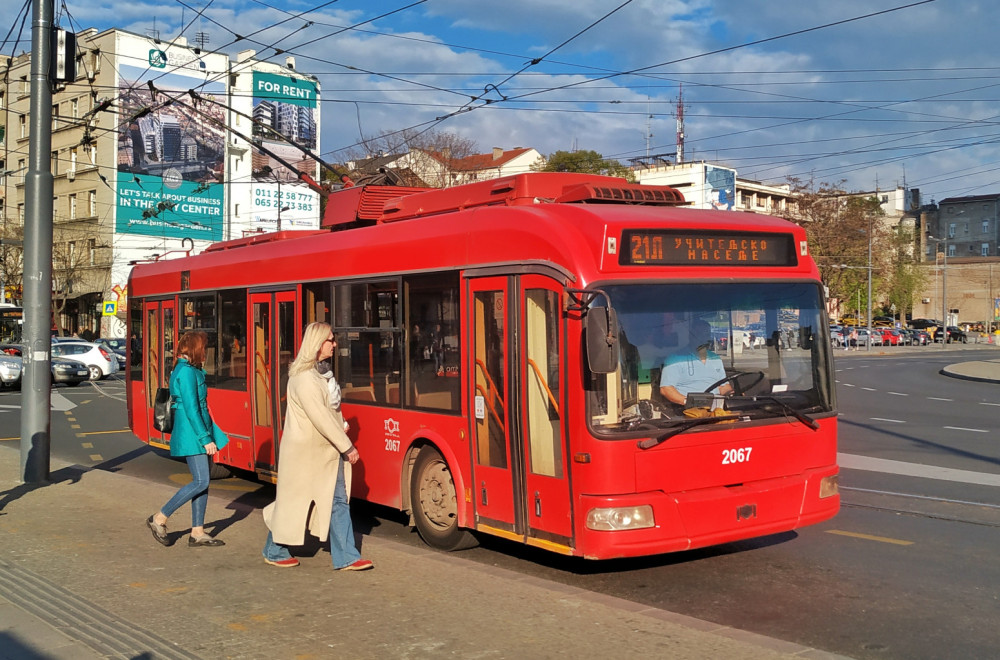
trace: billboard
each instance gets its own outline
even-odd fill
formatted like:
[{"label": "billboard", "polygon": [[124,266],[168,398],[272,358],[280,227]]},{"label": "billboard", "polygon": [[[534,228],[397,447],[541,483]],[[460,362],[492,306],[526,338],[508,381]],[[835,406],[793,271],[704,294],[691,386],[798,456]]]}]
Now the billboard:
[{"label": "billboard", "polygon": [[[119,118],[116,220],[116,233],[215,241],[222,238],[224,219],[224,192],[223,181],[225,161],[225,77],[209,73],[188,62],[182,67],[171,67],[167,52],[152,47],[145,67],[119,63]],[[220,102],[195,104],[186,93],[195,89],[199,95]]]},{"label": "billboard", "polygon": [[299,172],[314,178],[318,178],[318,164],[301,150],[315,151],[318,143],[318,86],[308,78],[254,70],[252,74],[253,94],[253,153],[251,225],[253,229],[266,231],[319,228],[319,193],[299,179]]},{"label": "billboard", "polygon": [[735,170],[706,165],[705,180],[705,194],[704,207],[719,210],[733,210],[735,203]]}]

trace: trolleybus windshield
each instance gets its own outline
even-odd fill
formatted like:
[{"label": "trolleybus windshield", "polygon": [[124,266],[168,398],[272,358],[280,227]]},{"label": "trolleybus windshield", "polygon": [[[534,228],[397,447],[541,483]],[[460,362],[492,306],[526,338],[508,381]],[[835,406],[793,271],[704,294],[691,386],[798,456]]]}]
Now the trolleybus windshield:
[{"label": "trolleybus windshield", "polygon": [[[704,415],[718,416],[720,425],[777,417],[807,420],[809,415],[832,412],[835,403],[828,365],[831,356],[824,318],[822,292],[815,282],[745,282],[739,283],[626,284],[601,286],[617,315],[619,333],[617,369],[611,373],[590,375],[588,397],[589,416],[593,429],[601,436],[627,435],[674,426]],[[666,386],[677,386],[684,399],[682,403],[671,401]],[[721,428],[716,425],[690,425],[694,428]]]}]

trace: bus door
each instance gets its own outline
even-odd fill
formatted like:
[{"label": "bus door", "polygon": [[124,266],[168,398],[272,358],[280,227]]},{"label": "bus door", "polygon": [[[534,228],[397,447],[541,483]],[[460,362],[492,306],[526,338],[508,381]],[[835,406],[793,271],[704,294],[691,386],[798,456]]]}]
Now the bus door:
[{"label": "bus door", "polygon": [[295,331],[295,292],[291,291],[250,293],[250,331],[247,338],[250,363],[250,398],[255,464],[256,472],[272,478],[276,477],[279,438],[285,410],[288,369],[294,357]]},{"label": "bus door", "polygon": [[525,275],[519,279],[518,293],[519,305],[518,359],[514,362],[520,371],[518,418],[520,424],[524,459],[525,506],[529,535],[568,540],[572,535],[572,516],[565,439],[565,409],[563,391],[564,358],[563,287],[551,279],[538,275]]},{"label": "bus door", "polygon": [[510,372],[509,317],[509,279],[503,276],[470,280],[471,322],[470,379],[472,410],[473,478],[470,484],[475,505],[477,525],[484,525],[523,535],[523,528],[520,524],[520,498],[515,498],[516,456],[512,456],[512,417]]},{"label": "bus door", "polygon": [[156,429],[152,423],[154,400],[157,388],[162,387],[169,387],[169,377],[173,367],[175,331],[175,300],[148,301],[143,304],[143,322],[142,337],[144,357],[144,389],[146,418],[145,422],[150,440],[150,444],[164,448],[169,448],[169,441],[167,435]]},{"label": "bus door", "polygon": [[488,278],[471,280],[471,391],[474,451],[472,493],[479,523],[524,536],[564,541],[572,535],[572,528],[564,435],[564,413],[562,399],[562,287],[553,280],[535,274],[514,278]]}]

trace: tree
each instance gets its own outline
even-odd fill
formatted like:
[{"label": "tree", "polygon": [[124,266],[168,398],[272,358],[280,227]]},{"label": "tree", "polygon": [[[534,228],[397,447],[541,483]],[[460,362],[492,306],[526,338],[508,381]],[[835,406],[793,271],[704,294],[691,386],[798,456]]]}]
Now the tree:
[{"label": "tree", "polygon": [[473,140],[453,133],[430,130],[420,131],[413,129],[403,129],[398,131],[383,131],[373,136],[364,136],[359,144],[342,152],[340,157],[345,161],[355,161],[375,157],[397,154],[401,155],[416,149],[441,154],[447,154],[450,159],[459,159],[478,153],[478,144]]},{"label": "tree", "polygon": [[856,309],[866,310],[868,306],[868,268],[870,254],[872,303],[873,313],[878,304],[876,300],[885,300],[896,259],[894,246],[895,233],[883,225],[881,219],[884,214],[878,201],[874,196],[864,197],[848,193],[843,187],[843,181],[832,184],[794,178],[789,179],[796,201],[795,208],[787,218],[806,228],[810,252],[819,266],[822,279],[829,289],[829,297]]},{"label": "tree", "polygon": [[3,228],[0,232],[0,282],[1,290],[6,292],[6,298],[0,297],[0,302],[20,302],[20,298],[16,293],[21,290],[23,282],[23,226],[9,222],[4,224]]},{"label": "tree", "polygon": [[544,162],[537,163],[531,168],[535,171],[548,172],[572,172],[596,174],[623,178],[630,182],[634,182],[635,178],[631,170],[616,160],[604,158],[600,153],[592,150],[582,150],[580,151],[557,151],[549,155]]}]

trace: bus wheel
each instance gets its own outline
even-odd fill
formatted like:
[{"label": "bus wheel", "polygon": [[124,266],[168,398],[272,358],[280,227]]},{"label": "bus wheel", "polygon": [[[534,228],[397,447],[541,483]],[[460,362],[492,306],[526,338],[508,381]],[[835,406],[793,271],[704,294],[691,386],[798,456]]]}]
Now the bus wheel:
[{"label": "bus wheel", "polygon": [[211,480],[224,479],[232,476],[232,471],[228,466],[217,464],[211,456],[209,457],[210,469],[209,476]]},{"label": "bus wheel", "polygon": [[467,530],[459,528],[457,521],[457,497],[454,483],[449,467],[438,451],[428,446],[420,450],[415,461],[411,483],[411,503],[416,526],[421,537],[427,544],[440,550],[451,551],[465,549],[476,545],[475,537]]}]

